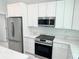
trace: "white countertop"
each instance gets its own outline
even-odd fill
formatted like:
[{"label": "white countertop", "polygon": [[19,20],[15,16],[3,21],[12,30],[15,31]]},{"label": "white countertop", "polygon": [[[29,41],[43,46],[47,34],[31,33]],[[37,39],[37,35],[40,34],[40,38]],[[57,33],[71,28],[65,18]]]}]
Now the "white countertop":
[{"label": "white countertop", "polygon": [[24,35],[24,38],[28,37],[31,38],[35,38],[40,35]]},{"label": "white countertop", "polygon": [[22,54],[18,52],[11,50],[7,48],[5,48],[1,46],[0,47],[0,59],[28,59],[29,57],[29,55]]}]

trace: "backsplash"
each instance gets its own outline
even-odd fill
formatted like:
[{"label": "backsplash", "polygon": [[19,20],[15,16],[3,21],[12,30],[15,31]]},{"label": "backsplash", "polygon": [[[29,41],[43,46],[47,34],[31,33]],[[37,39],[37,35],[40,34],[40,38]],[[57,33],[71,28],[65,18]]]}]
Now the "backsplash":
[{"label": "backsplash", "polygon": [[62,29],[57,29],[49,27],[29,27],[29,29],[31,33],[31,34],[35,35],[40,34],[44,34],[54,36],[52,35],[57,36],[61,36],[64,37],[62,36],[67,37],[74,37],[79,38],[79,31],[74,30]]}]

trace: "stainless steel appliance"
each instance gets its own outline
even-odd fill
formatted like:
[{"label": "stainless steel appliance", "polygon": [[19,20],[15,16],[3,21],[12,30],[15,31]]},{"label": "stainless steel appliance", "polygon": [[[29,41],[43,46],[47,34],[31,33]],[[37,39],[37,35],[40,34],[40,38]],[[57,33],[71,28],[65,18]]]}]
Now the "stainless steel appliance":
[{"label": "stainless steel appliance", "polygon": [[9,17],[7,21],[7,24],[8,34],[9,48],[19,52],[22,52],[23,54],[23,38],[22,25],[22,17]]},{"label": "stainless steel appliance", "polygon": [[47,59],[52,59],[52,51],[53,45],[53,41],[55,37],[55,36],[42,35],[41,35],[37,37],[36,36],[35,45],[35,54],[38,55],[45,57],[49,58]]},{"label": "stainless steel appliance", "polygon": [[55,21],[56,17],[38,17],[38,25],[41,26],[51,26],[55,27]]}]

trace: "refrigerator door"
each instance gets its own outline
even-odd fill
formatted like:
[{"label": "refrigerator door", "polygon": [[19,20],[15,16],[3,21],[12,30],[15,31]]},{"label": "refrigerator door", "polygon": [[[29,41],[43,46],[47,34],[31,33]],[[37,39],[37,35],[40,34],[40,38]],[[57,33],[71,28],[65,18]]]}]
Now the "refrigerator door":
[{"label": "refrigerator door", "polygon": [[9,18],[8,18],[7,22],[8,32],[8,36],[9,44],[9,48],[19,52],[23,52],[23,40],[22,27],[22,18],[20,17],[11,17]]},{"label": "refrigerator door", "polygon": [[21,18],[15,18],[17,17],[13,18],[8,18],[8,39],[11,40],[22,41],[22,23],[21,25],[22,21],[21,23]]}]

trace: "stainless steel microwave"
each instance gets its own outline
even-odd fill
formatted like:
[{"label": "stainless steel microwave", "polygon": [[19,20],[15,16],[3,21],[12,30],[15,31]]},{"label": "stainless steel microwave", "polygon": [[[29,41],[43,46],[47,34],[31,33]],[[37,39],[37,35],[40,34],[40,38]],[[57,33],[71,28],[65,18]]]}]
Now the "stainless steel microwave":
[{"label": "stainless steel microwave", "polygon": [[41,26],[51,26],[55,27],[55,23],[56,17],[38,17],[38,25]]}]

